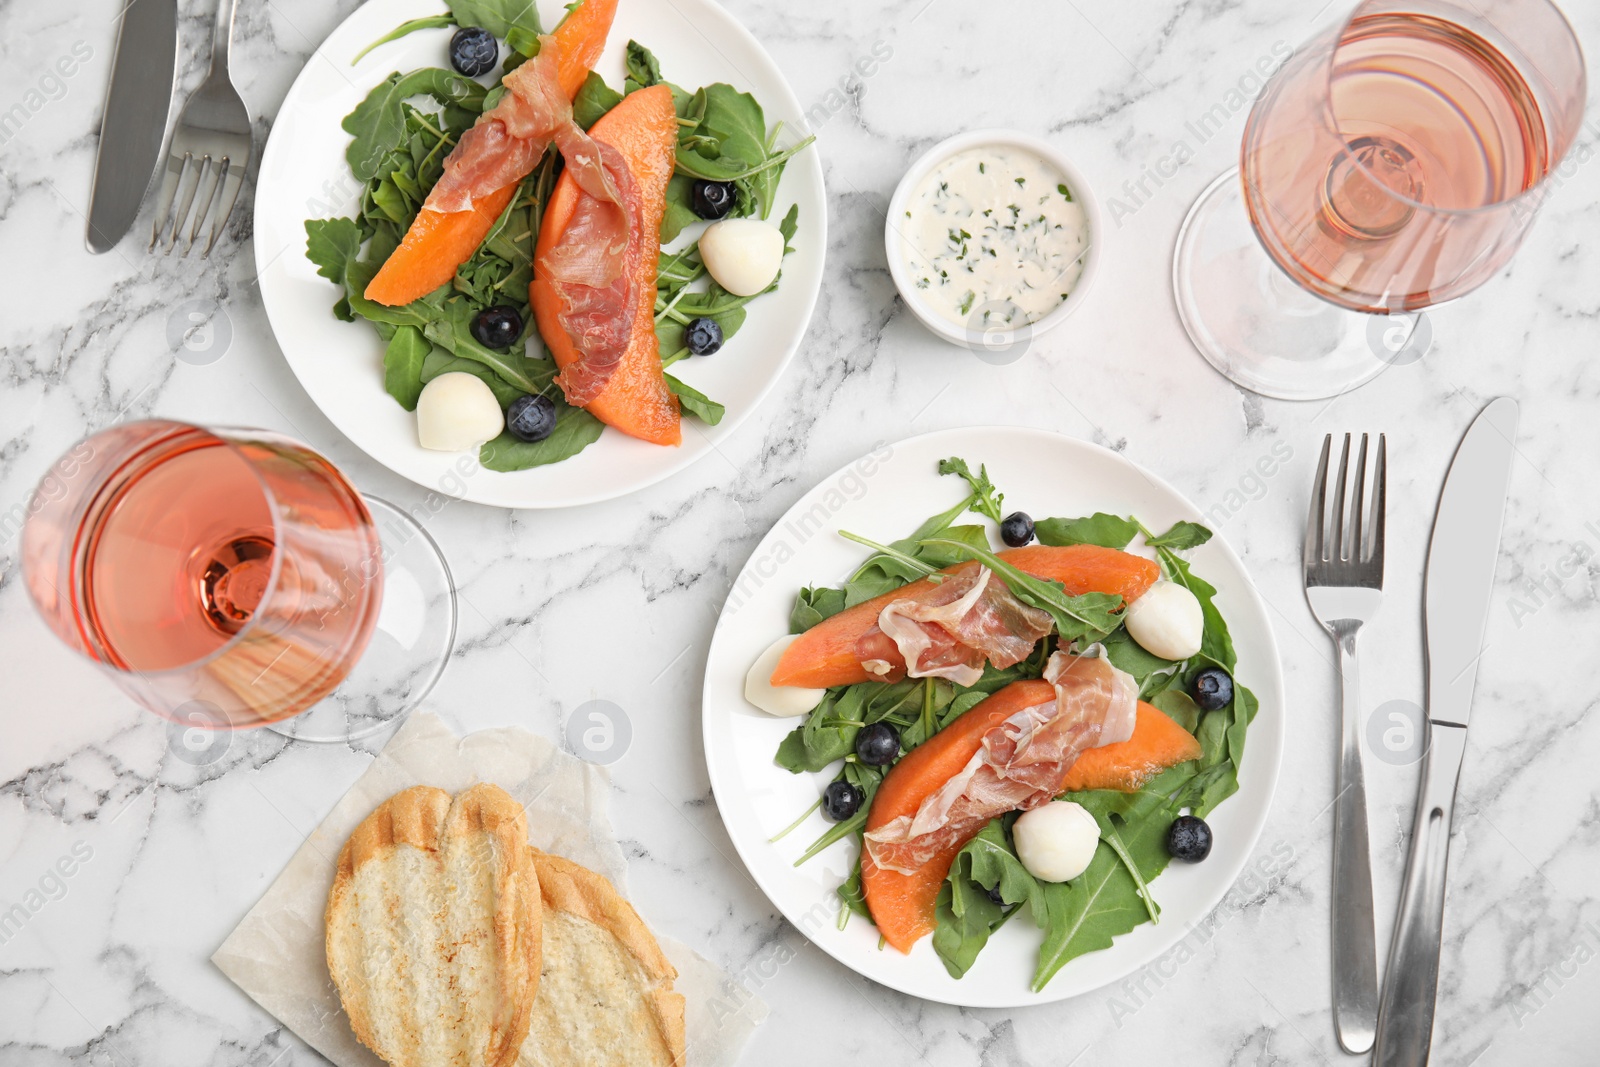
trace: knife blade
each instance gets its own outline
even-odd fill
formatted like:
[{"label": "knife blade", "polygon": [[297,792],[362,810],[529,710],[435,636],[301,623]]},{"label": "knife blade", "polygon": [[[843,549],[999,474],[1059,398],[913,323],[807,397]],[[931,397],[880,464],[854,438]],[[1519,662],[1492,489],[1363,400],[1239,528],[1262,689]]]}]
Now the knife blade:
[{"label": "knife blade", "polygon": [[177,0],[129,0],[123,9],[106,96],[86,233],[88,251],[101,254],[115,246],[131,227],[154,176],[174,95],[177,69]]},{"label": "knife blade", "polygon": [[1488,617],[1515,444],[1519,410],[1515,401],[1502,396],[1489,404],[1477,417],[1459,445],[1442,490],[1429,549],[1424,600],[1428,683],[1427,742],[1401,898],[1379,1010],[1373,1067],[1424,1067],[1428,1062],[1436,1003],[1450,830],[1482,644]]},{"label": "knife blade", "polygon": [[1518,404],[1507,396],[1491,402],[1475,420],[1459,446],[1442,491],[1429,550],[1425,591],[1429,719],[1465,726],[1469,720],[1477,666],[1489,611],[1518,419]]}]

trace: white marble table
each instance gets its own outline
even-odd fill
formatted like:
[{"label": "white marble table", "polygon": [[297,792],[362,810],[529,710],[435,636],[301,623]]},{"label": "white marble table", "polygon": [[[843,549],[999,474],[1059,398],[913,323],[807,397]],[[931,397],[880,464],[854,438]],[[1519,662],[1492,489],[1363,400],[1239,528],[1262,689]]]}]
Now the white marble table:
[{"label": "white marble table", "polygon": [[[1463,302],[1432,314],[1433,352],[1329,406],[1264,402],[1228,386],[1188,346],[1167,282],[1173,237],[1192,196],[1232,160],[1244,113],[1202,144],[1185,124],[1214,106],[1278,44],[1296,44],[1338,11],[1278,0],[1226,4],[923,0],[733,1],[734,12],[764,41],[818,119],[832,210],[828,278],[807,340],[777,392],[714,457],[634,498],[565,513],[512,513],[453,503],[430,523],[462,586],[461,642],[429,706],[461,730],[513,723],[559,738],[566,714],[593,697],[615,701],[632,717],[633,747],[617,765],[613,810],[632,861],[632,885],[652,922],[732,969],[774,1009],[745,1058],[749,1064],[1339,1063],[1328,1008],[1329,816],[1335,730],[1330,648],[1303,605],[1296,563],[1305,492],[1324,431],[1387,431],[1392,481],[1390,596],[1366,644],[1368,704],[1422,700],[1419,581],[1433,499],[1459,434],[1486,398],[1506,392],[1522,400],[1524,425],[1454,844],[1435,1063],[1593,1063],[1599,990],[1600,720],[1590,724],[1599,631],[1599,376],[1589,368],[1600,341],[1600,165],[1576,165],[1510,268]],[[1041,425],[1100,442],[1160,472],[1205,508],[1252,569],[1273,609],[1288,680],[1290,741],[1259,864],[1185,953],[1123,985],[1056,1006],[1012,1013],[936,1007],[863,983],[804,941],[747,879],[718,820],[698,740],[702,658],[728,583],[769,524],[814,480],[877,442],[940,427],[997,422]],[[318,1061],[210,966],[207,956],[371,757],[360,750],[292,745],[270,733],[241,734],[223,760],[198,769],[169,753],[165,728],[72,658],[34,617],[17,574],[14,507],[76,437],[119,418],[152,415],[273,427],[308,439],[370,491],[405,504],[422,494],[344,442],[294,380],[266,327],[244,212],[213,261],[150,259],[132,241],[100,258],[82,252],[83,221],[116,0],[0,1],[0,111],[20,102],[0,148],[0,890],[0,910],[26,902],[27,920],[0,937],[0,1064],[298,1064]],[[919,151],[952,132],[991,124],[1044,133],[1076,160],[1102,193],[1133,208],[1108,235],[1099,288],[1075,318],[1013,365],[994,368],[930,338],[895,300],[881,248],[882,210],[897,177]],[[235,71],[263,135],[299,66],[354,0],[245,0],[239,16]],[[1368,756],[1380,935],[1386,945],[1418,768]],[[233,331],[225,356],[205,366],[176,361],[164,337],[175,307],[193,297],[221,302]],[[185,84],[196,84],[211,0],[185,0]],[[1600,55],[1600,5],[1568,3],[1591,55]],[[76,47],[82,61],[66,80],[49,74]],[[892,53],[867,77],[854,64],[875,51]],[[1583,158],[1596,151],[1599,124],[1583,134]],[[1181,141],[1193,160],[1165,166]],[[588,637],[604,627],[604,660]]]}]

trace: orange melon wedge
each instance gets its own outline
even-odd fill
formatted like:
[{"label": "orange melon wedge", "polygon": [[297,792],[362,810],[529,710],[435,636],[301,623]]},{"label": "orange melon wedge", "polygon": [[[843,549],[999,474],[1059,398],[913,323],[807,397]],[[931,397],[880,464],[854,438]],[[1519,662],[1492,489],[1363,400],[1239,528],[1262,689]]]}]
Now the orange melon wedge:
[{"label": "orange melon wedge", "polygon": [[[856,641],[874,625],[883,608],[891,601],[930,590],[934,583],[924,579],[837,613],[800,635],[783,654],[771,678],[772,685],[826,688],[871,680],[856,655]],[[1037,578],[1059,581],[1070,595],[1098,592],[1118,594],[1131,603],[1159,578],[1160,568],[1154,561],[1114,549],[1090,545],[1054,546],[1033,545],[999,552],[1000,559]]]},{"label": "orange melon wedge", "polygon": [[[405,305],[452,281],[457,269],[478,250],[493,224],[515,194],[519,183],[512,184],[476,199],[470,211],[440,212],[423,207],[398,246],[365,289],[366,298],[385,306]],[[602,52],[619,0],[585,0],[552,32],[559,46],[558,78],[569,99],[575,97]]]},{"label": "orange melon wedge", "polygon": [[1141,701],[1138,705],[1135,731],[1128,740],[1087,750],[1082,753],[1070,769],[1062,786],[1062,792],[1102,789],[1134,792],[1162,772],[1180,763],[1199,758],[1203,754],[1198,740],[1180,725],[1154,706]]},{"label": "orange melon wedge", "polygon": [[[625,160],[637,194],[636,232],[645,235],[647,247],[633,282],[637,298],[631,341],[622,361],[600,393],[585,408],[596,417],[627,434],[655,444],[676,445],[682,441],[678,398],[668,389],[661,363],[654,318],[658,261],[658,235],[665,208],[666,187],[675,167],[678,125],[670,87],[661,84],[630,93],[590,129],[591,136],[617,150]],[[563,368],[582,357],[560,322],[561,297],[548,279],[547,258],[571,220],[583,193],[570,171],[562,173],[546,206],[536,251],[530,302],[541,334],[556,363]]]},{"label": "orange melon wedge", "polygon": [[[1026,680],[1008,685],[972,708],[926,742],[911,750],[885,775],[874,796],[865,829],[875,830],[903,815],[914,815],[924,800],[960,771],[980,748],[984,734],[1020,710],[1053,700],[1054,687],[1044,680]],[[956,841],[911,875],[878,868],[864,851],[861,858],[863,891],[870,913],[888,945],[907,953],[918,939],[934,931],[936,899],[955,857],[971,839]]]}]

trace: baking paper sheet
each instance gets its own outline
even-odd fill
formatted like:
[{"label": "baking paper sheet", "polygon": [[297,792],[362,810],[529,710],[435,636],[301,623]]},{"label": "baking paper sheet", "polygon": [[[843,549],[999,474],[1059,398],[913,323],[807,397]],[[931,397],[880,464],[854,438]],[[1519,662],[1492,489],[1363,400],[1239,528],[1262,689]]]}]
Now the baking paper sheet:
[{"label": "baking paper sheet", "polygon": [[[211,958],[214,963],[249,996],[337,1067],[382,1067],[382,1061],[354,1038],[325,964],[323,915],[339,852],[352,831],[379,803],[405,788],[427,784],[455,794],[480,781],[500,785],[527,809],[531,844],[603,874],[627,897],[626,860],[615,838],[608,814],[610,783],[607,771],[562,751],[546,739],[519,728],[487,729],[459,739],[437,716],[414,714],[290,860],[289,864]],[[767,1015],[767,1006],[718,967],[682,944],[661,936],[661,946],[680,973],[675,988],[687,997],[688,1067],[732,1067],[752,1032]],[[651,920],[649,902],[633,901],[647,923]]]}]

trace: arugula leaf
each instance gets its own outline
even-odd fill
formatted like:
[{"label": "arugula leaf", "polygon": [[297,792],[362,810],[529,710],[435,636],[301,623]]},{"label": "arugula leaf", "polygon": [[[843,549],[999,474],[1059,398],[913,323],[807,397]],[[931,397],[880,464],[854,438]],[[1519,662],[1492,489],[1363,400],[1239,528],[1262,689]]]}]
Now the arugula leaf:
[{"label": "arugula leaf", "polygon": [[346,152],[347,162],[357,180],[367,181],[377,176],[386,157],[400,149],[408,133],[405,101],[418,96],[431,96],[441,104],[481,112],[486,91],[483,85],[449,70],[438,68],[423,68],[406,74],[394,73],[374,88],[368,95],[342,122],[342,128],[354,137]]},{"label": "arugula leaf", "polygon": [[682,408],[709,425],[717,425],[725,415],[725,406],[711,400],[702,393],[672,375],[666,374],[665,379],[669,389],[678,396]]},{"label": "arugula leaf", "polygon": [[[537,394],[546,392],[556,372],[555,368],[532,368],[524,353],[525,347],[521,337],[506,349],[491,349],[478,342],[471,332],[471,324],[479,309],[472,301],[454,297],[445,303],[442,312],[422,324],[423,331],[430,341],[448,350],[458,357],[474,360],[488,367],[504,380],[526,393]],[[537,378],[533,373],[536,369],[548,372]]]},{"label": "arugula leaf", "polygon": [[790,632],[794,634],[802,633],[829,617],[843,610],[846,606],[846,591],[842,589],[821,587],[803,587],[798,595],[790,616]]},{"label": "arugula leaf", "polygon": [[1151,547],[1178,551],[1189,550],[1204,544],[1213,536],[1211,530],[1197,523],[1184,520],[1176,523],[1166,532],[1154,538],[1147,538],[1147,542]]},{"label": "arugula leaf", "polygon": [[968,875],[964,869],[967,863],[966,854],[958,854],[945,883],[940,888],[935,907],[936,924],[932,938],[932,946],[953,978],[961,979],[967,973],[995,930],[1005,918],[1004,913]]},{"label": "arugula leaf", "polygon": [[550,436],[539,442],[524,442],[506,431],[481,447],[479,460],[486,469],[503,472],[516,471],[553,463],[569,458],[597,440],[605,427],[601,421],[585,410],[558,403],[558,414],[555,428]]},{"label": "arugula leaf", "polygon": [[1164,680],[1162,673],[1173,671],[1180,664],[1156,656],[1144,649],[1134,641],[1124,628],[1119,628],[1107,635],[1101,642],[1112,665],[1133,676],[1140,685],[1142,695],[1147,682],[1153,679]]},{"label": "arugula leaf", "polygon": [[1075,519],[1047,518],[1036,523],[1036,536],[1041,544],[1056,546],[1087,544],[1116,549],[1125,549],[1139,531],[1138,525],[1131,520],[1104,513],[1096,513],[1090,516]]},{"label": "arugula leaf", "polygon": [[677,238],[684,228],[701,221],[692,206],[692,189],[695,179],[685,174],[675,174],[669,181],[666,196],[666,205],[660,229],[660,240],[663,245],[669,244]]},{"label": "arugula leaf", "polygon": [[[353,220],[345,218],[309,219],[304,223],[307,234],[307,256],[317,267],[317,274],[343,287],[349,266],[357,258],[362,240],[359,228]],[[353,321],[355,316],[346,297],[341,297],[334,307],[335,316],[344,321]]]},{"label": "arugula leaf", "polygon": [[750,95],[721,82],[703,87],[679,103],[681,126],[677,156],[677,173],[693,178],[736,183],[740,196],[733,215],[744,217],[758,212],[763,219],[770,215],[777,184],[786,161],[816,139],[813,134],[787,149],[775,150],[778,128],[768,131],[761,105]]},{"label": "arugula leaf", "polygon": [[[598,74],[591,70],[573,102],[573,120],[584,130],[588,130],[623,99],[623,95],[610,88]],[[663,233],[663,243],[668,239]]]},{"label": "arugula leaf", "polygon": [[450,7],[459,25],[481,27],[500,38],[506,38],[515,31],[537,38],[541,30],[537,6],[534,0],[450,0]]},{"label": "arugula leaf", "polygon": [[968,483],[975,499],[969,508],[985,516],[998,524],[1003,521],[1002,509],[1004,496],[998,492],[988,478],[986,466],[980,465],[979,472],[975,477],[965,460],[958,457],[952,457],[939,461],[938,472],[942,475],[957,474]]},{"label": "arugula leaf", "polygon": [[649,49],[630,39],[625,47],[625,67],[626,73],[625,92],[630,93],[640,88],[646,88],[661,83],[662,77],[659,62]]},{"label": "arugula leaf", "polygon": [[433,347],[423,336],[422,331],[414,326],[403,326],[396,329],[386,348],[383,361],[385,390],[407,411],[414,411],[423,388],[422,373],[425,358]]},{"label": "arugula leaf", "polygon": [[1197,730],[1202,713],[1199,707],[1192,698],[1180,690],[1169,688],[1154,695],[1150,703],[1192,734]]}]

